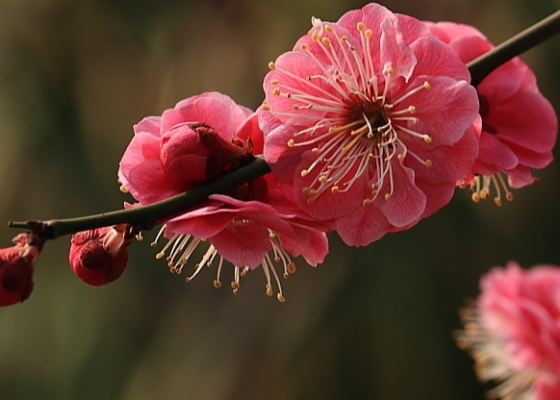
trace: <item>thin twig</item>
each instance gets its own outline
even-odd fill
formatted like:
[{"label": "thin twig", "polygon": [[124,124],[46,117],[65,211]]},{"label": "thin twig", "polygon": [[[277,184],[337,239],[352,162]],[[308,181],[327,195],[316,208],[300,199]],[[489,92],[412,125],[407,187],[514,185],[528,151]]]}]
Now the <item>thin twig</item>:
[{"label": "thin twig", "polygon": [[471,75],[471,84],[475,86],[479,84],[484,78],[501,65],[515,57],[518,56],[551,38],[560,32],[560,10],[502,43],[493,49],[467,64]]},{"label": "thin twig", "polygon": [[11,220],[8,224],[9,227],[27,229],[50,240],[55,239],[61,236],[99,227],[121,224],[126,223],[144,230],[150,229],[159,221],[176,215],[206,200],[211,194],[223,193],[229,189],[250,181],[269,173],[270,169],[261,157],[257,157],[254,161],[238,169],[189,191],[150,205],[124,210],[114,211],[95,215],[65,219],[56,219],[48,221],[36,221],[32,220],[20,222]]}]

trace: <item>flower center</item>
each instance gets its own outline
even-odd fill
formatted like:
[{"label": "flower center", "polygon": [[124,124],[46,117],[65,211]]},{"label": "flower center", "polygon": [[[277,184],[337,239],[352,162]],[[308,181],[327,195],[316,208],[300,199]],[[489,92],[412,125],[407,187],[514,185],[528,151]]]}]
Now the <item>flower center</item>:
[{"label": "flower center", "polygon": [[[416,139],[430,144],[433,139],[429,135],[412,129],[420,120],[412,116],[416,111],[416,106],[408,105],[412,96],[431,87],[427,81],[413,87],[395,76],[395,70],[390,66],[377,71],[370,47],[370,39],[374,33],[361,22],[356,25],[361,44],[361,51],[351,43],[348,37],[339,35],[331,26],[314,18],[313,23],[315,29],[311,36],[314,46],[303,43],[299,47],[323,73],[317,75],[302,77],[271,62],[268,67],[275,72],[269,82],[272,86],[272,96],[285,96],[292,105],[292,111],[280,111],[267,105],[262,106],[279,118],[296,117],[302,124],[309,120],[308,125],[297,131],[287,143],[287,147],[303,147],[316,155],[312,162],[300,171],[302,177],[308,177],[309,185],[301,189],[310,203],[326,192],[341,193],[348,191],[357,181],[365,179],[368,183],[371,193],[362,200],[364,205],[371,203],[382,193],[385,200],[390,200],[395,188],[393,176],[394,162],[402,163],[409,155],[428,168],[432,166],[432,160],[422,158],[409,149],[406,143]],[[329,85],[331,90],[325,90],[325,83]]]}]

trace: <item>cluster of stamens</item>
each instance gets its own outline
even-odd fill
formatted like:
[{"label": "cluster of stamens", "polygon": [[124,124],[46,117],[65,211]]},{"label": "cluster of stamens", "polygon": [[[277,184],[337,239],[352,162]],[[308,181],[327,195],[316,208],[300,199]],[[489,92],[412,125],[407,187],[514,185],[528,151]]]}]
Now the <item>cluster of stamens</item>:
[{"label": "cluster of stamens", "polygon": [[[165,259],[171,273],[181,274],[184,267],[192,257],[195,251],[201,243],[209,244],[206,251],[194,266],[194,272],[186,278],[186,282],[190,282],[206,267],[211,267],[217,261],[216,277],[213,282],[214,288],[220,288],[222,284],[220,277],[225,260],[210,241],[194,237],[188,234],[174,234],[160,252],[155,255],[157,259]],[[270,297],[274,295],[273,282],[278,290],[276,297],[280,302],[285,302],[281,283],[276,264],[281,264],[283,269],[282,276],[285,279],[296,272],[296,267],[290,256],[282,246],[279,240],[273,231],[269,230],[269,238],[272,249],[270,253],[266,254],[260,265],[266,278],[265,293]],[[240,288],[240,279],[248,274],[251,269],[247,266],[240,266],[234,265],[233,278],[230,284],[234,294],[237,294]],[[166,224],[160,230],[155,240],[150,244],[154,247],[158,245],[158,241],[166,230]]]},{"label": "cluster of stamens", "polygon": [[483,381],[494,381],[500,383],[488,392],[488,399],[519,400],[530,400],[534,398],[533,384],[540,371],[531,369],[513,369],[511,359],[504,339],[497,336],[488,331],[481,323],[479,310],[474,303],[461,310],[460,315],[464,325],[464,329],[455,333],[458,346],[469,353],[474,358],[476,365],[475,370],[479,379]]},{"label": "cluster of stamens", "polygon": [[471,192],[471,198],[473,202],[477,203],[481,200],[486,200],[490,196],[492,187],[495,191],[495,195],[493,199],[494,203],[499,207],[503,206],[502,197],[502,191],[507,201],[512,201],[514,197],[513,193],[510,191],[509,186],[501,173],[499,172],[493,175],[480,175],[475,177],[472,183],[470,183],[469,188]]},{"label": "cluster of stamens", "polygon": [[[361,21],[355,26],[360,36],[363,58],[345,35],[341,36],[329,25],[313,18],[314,31],[311,38],[330,62],[326,66],[310,49],[308,44],[302,43],[300,48],[323,73],[303,78],[270,62],[269,68],[279,72],[270,82],[273,87],[272,92],[273,96],[284,96],[293,102],[293,111],[275,111],[266,105],[262,107],[280,118],[294,116],[314,121],[313,125],[294,133],[294,137],[287,142],[287,147],[304,147],[316,153],[316,157],[310,165],[300,171],[302,178],[312,174],[314,180],[302,190],[310,203],[325,192],[338,193],[348,191],[356,181],[365,175],[369,181],[372,194],[363,200],[364,206],[377,198],[382,190],[385,200],[389,200],[394,192],[393,161],[403,162],[409,155],[428,168],[432,166],[432,160],[422,158],[407,148],[405,141],[412,139],[431,143],[431,136],[410,129],[410,125],[418,123],[419,119],[413,116],[417,111],[414,105],[403,107],[400,103],[417,93],[432,88],[427,81],[409,90],[399,98],[391,99],[389,93],[394,80],[395,70],[391,67],[384,68],[380,77],[376,73],[369,43],[373,33]],[[282,75],[298,85],[291,85],[276,77]],[[320,86],[319,82],[326,83],[334,90],[330,92]],[[331,37],[322,36],[325,30]],[[339,51],[334,47],[333,41],[337,44]]]}]

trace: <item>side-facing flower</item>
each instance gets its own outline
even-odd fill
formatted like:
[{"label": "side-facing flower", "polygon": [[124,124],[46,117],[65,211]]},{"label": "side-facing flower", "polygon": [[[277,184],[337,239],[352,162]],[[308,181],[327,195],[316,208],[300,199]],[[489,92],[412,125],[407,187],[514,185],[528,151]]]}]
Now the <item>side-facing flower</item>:
[{"label": "side-facing flower", "polygon": [[23,233],[16,236],[13,240],[15,246],[0,249],[0,306],[7,306],[22,302],[29,297],[33,289],[33,285],[32,277],[34,270],[34,263],[44,243],[43,239],[31,233]]},{"label": "side-facing flower", "polygon": [[[531,168],[544,168],[553,160],[552,149],[556,141],[558,126],[554,109],[538,88],[535,75],[521,59],[515,58],[496,69],[477,85],[482,121],[482,131],[480,139],[480,151],[470,177],[461,185],[469,186],[473,192],[472,197],[475,203],[492,195],[497,206],[502,204],[502,192],[508,201],[514,198],[509,188],[520,188],[532,183],[537,179],[532,176]],[[430,29],[438,38],[451,46],[465,64],[491,50],[494,46],[483,34],[473,27],[466,25],[448,22],[426,23]]]},{"label": "side-facing flower", "polygon": [[476,129],[469,129],[477,117],[478,101],[475,90],[469,84],[470,76],[465,66],[449,46],[436,39],[420,21],[404,15],[396,15],[380,5],[370,4],[359,10],[350,11],[333,24],[312,18],[312,30],[298,41],[293,51],[285,53],[272,63],[264,82],[266,98],[260,123],[266,137],[264,157],[285,189],[291,191],[298,205],[316,219],[336,220],[336,229],[346,243],[352,245],[365,245],[382,237],[385,233],[407,229],[447,204],[453,195],[456,180],[464,178],[471,169],[478,150]]},{"label": "side-facing flower", "polygon": [[458,344],[472,354],[477,364],[476,372],[483,381],[492,380],[500,384],[489,393],[491,398],[499,398],[511,400],[557,400],[560,395],[560,268],[548,265],[539,265],[529,270],[522,270],[516,262],[511,262],[504,268],[495,268],[481,279],[481,293],[475,303],[462,311],[465,328],[457,334]]},{"label": "side-facing flower", "polygon": [[[284,278],[296,270],[291,257],[302,255],[310,265],[316,265],[322,261],[328,250],[326,236],[322,231],[328,230],[328,224],[312,221],[278,189],[274,176],[269,174],[223,193],[210,196],[206,202],[177,216],[160,222],[165,223],[155,244],[163,233],[169,240],[157,257],[165,257],[171,272],[179,273],[194,256],[195,251],[204,242],[206,249],[187,281],[191,280],[206,266],[217,265],[215,287],[221,286],[220,276],[225,260],[234,265],[232,287],[235,293],[239,290],[240,277],[249,271],[260,267],[265,274],[267,295],[274,295],[273,285],[278,287],[277,298],[282,302],[284,298],[276,265],[280,264]],[[165,111],[162,116],[145,118],[135,128],[135,135],[123,156],[120,166],[119,177],[124,189],[130,192],[141,206],[180,193],[242,166],[253,160],[255,155],[262,154],[264,136],[258,126],[256,114],[236,104],[227,96],[213,92],[189,98],[178,103],[175,108]]]},{"label": "side-facing flower", "polygon": [[71,267],[77,276],[83,281],[91,285],[98,286],[107,284],[119,278],[125,270],[129,256],[127,247],[132,241],[131,235],[127,230],[127,226],[125,224],[109,227],[105,227],[79,232],[73,235],[71,239],[71,245],[69,253],[69,262]]}]

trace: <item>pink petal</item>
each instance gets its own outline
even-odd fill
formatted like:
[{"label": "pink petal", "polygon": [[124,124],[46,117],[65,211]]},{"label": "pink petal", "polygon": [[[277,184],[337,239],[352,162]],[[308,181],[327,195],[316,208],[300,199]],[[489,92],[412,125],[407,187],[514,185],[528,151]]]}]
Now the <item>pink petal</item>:
[{"label": "pink petal", "polygon": [[175,195],[181,193],[177,188],[177,182],[171,180],[163,169],[159,160],[147,160],[132,168],[129,173],[129,184],[127,188],[133,197],[144,205],[159,201]]},{"label": "pink petal", "polygon": [[267,229],[259,224],[251,223],[245,223],[243,224],[231,224],[225,229],[210,239],[212,243],[220,254],[227,260],[239,267],[247,266],[255,270],[260,264],[267,253],[272,249]]},{"label": "pink petal", "polygon": [[420,159],[424,160],[428,159],[432,162],[432,166],[428,167],[418,161],[415,157],[407,156],[405,160],[405,165],[415,171],[417,179],[423,180],[429,183],[435,183],[452,182],[463,179],[472,169],[475,157],[478,155],[479,146],[479,142],[473,130],[469,129],[459,141],[452,146],[440,146],[432,148],[420,141],[411,142],[407,143],[409,151],[417,155]]},{"label": "pink petal", "polygon": [[414,124],[409,124],[409,129],[431,136],[434,143],[441,145],[451,145],[457,142],[477,117],[479,105],[475,89],[464,81],[458,81],[445,77],[417,77],[409,86],[413,88],[423,85],[425,80],[429,81],[431,89],[420,91],[399,104],[399,108],[414,106],[416,111],[414,116],[418,118],[418,122]]},{"label": "pink petal", "polygon": [[135,124],[133,127],[135,134],[143,132],[149,133],[157,137],[161,136],[160,135],[160,131],[161,119],[159,116],[149,116],[151,117],[146,117],[142,119],[139,123]]},{"label": "pink petal", "polygon": [[419,219],[424,211],[426,203],[426,195],[416,185],[414,180],[415,178],[414,171],[409,168],[405,167],[399,162],[392,162],[392,168],[394,187],[393,192],[388,200],[384,199],[385,193],[389,193],[390,189],[386,180],[384,185],[380,190],[380,194],[374,203],[385,216],[390,224],[398,228],[409,224]]},{"label": "pink petal", "polygon": [[382,214],[380,210],[372,204],[359,207],[354,212],[336,220],[336,230],[339,235],[346,244],[352,246],[365,246],[381,238],[388,232],[391,227],[386,217]]},{"label": "pink petal", "polygon": [[387,71],[391,68],[393,78],[402,76],[407,83],[412,74],[417,63],[417,60],[413,52],[404,39],[403,34],[398,25],[398,20],[394,19],[386,19],[381,23],[380,52],[380,60],[383,66],[383,72]]}]

